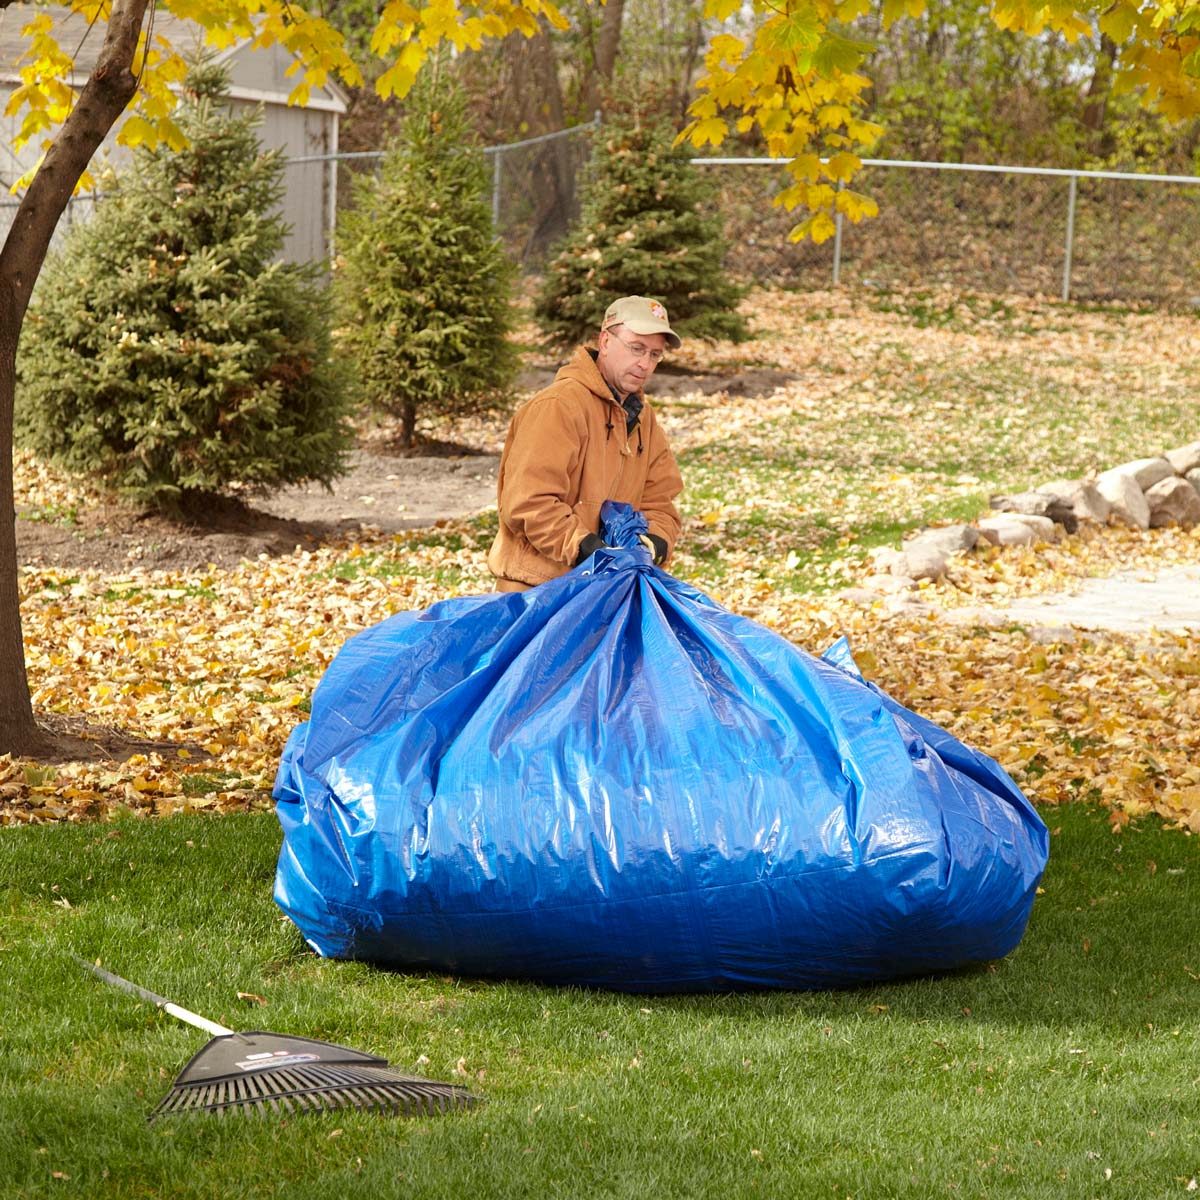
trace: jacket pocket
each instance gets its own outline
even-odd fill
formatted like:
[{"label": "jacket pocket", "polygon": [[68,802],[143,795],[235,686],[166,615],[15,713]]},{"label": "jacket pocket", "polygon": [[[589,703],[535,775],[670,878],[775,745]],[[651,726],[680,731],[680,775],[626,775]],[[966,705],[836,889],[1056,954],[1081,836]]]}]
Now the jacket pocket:
[{"label": "jacket pocket", "polygon": [[593,533],[598,533],[600,528],[600,511],[603,501],[580,500],[573,507],[572,512],[580,523],[589,531]]}]

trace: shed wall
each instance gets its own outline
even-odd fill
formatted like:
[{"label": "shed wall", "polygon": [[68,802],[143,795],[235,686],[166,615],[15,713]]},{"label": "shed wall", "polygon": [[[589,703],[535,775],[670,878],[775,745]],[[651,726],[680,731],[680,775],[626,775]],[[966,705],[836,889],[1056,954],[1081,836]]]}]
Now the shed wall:
[{"label": "shed wall", "polygon": [[[313,89],[310,107],[288,106],[284,103],[296,80],[285,73],[293,57],[279,46],[257,51],[244,46],[227,53],[224,60],[230,72],[231,89],[245,95],[231,99],[230,108],[239,113],[262,105],[262,122],[257,133],[264,150],[278,149],[284,159],[333,154],[337,152],[337,122],[345,104],[332,89]],[[334,163],[300,163],[284,167],[284,196],[279,210],[289,228],[281,256],[289,262],[327,264],[331,252],[329,228],[335,208],[336,168]],[[14,140],[21,124],[16,116],[0,116],[0,239],[8,235],[20,198],[8,194],[8,187],[37,161],[41,151],[36,142],[14,150]],[[96,202],[90,196],[78,196],[69,203],[56,231],[52,248],[56,248],[73,222],[90,217]],[[92,161],[94,171],[107,159],[119,168],[130,153],[109,135]],[[16,79],[0,79],[0,115],[17,85]]]}]

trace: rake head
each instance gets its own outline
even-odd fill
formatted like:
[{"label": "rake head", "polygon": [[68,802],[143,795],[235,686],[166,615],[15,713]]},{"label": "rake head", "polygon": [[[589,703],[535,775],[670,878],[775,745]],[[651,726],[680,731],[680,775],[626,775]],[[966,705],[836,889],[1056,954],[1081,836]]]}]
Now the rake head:
[{"label": "rake head", "polygon": [[261,1031],[219,1035],[200,1050],[178,1076],[171,1090],[150,1116],[151,1121],[163,1116],[195,1113],[267,1115],[354,1109],[399,1116],[432,1115],[473,1105],[477,1099],[463,1088],[392,1071],[385,1059],[331,1043]]}]

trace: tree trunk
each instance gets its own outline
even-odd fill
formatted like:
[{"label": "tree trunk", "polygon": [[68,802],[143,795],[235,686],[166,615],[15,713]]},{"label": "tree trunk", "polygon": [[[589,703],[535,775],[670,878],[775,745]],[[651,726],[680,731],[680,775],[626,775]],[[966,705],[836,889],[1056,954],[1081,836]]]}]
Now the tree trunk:
[{"label": "tree trunk", "polygon": [[0,752],[27,752],[40,748],[38,731],[34,722],[24,663],[24,652],[19,610],[12,461],[12,421],[15,384],[15,356],[20,323],[10,282],[6,278],[0,298],[0,515],[0,609]]},{"label": "tree trunk", "polygon": [[703,20],[698,18],[693,24],[689,32],[686,54],[681,65],[681,73],[675,108],[680,121],[686,120],[691,99],[694,93],[693,80],[702,57],[705,44],[705,38]]},{"label": "tree trunk", "polygon": [[625,0],[607,0],[604,10],[596,56],[596,73],[608,83],[612,82],[620,44]]},{"label": "tree trunk", "polygon": [[49,747],[34,721],[26,673],[19,607],[12,459],[16,350],[28,303],[56,227],[78,181],[96,151],[134,95],[137,84],[131,68],[148,0],[114,0],[101,54],[72,111],[54,141],[20,205],[0,255],[0,754],[38,755]]},{"label": "tree trunk", "polygon": [[566,125],[565,106],[552,30],[546,18],[542,17],[538,21],[540,29],[536,35],[524,40],[530,84],[529,98],[533,108],[531,115],[540,112],[542,129],[553,131],[561,129]]},{"label": "tree trunk", "polygon": [[1085,96],[1085,101],[1081,124],[1093,134],[1102,134],[1107,104],[1111,91],[1118,46],[1106,35],[1102,35],[1093,71]]},{"label": "tree trunk", "polygon": [[[541,176],[534,197],[535,211],[522,253],[522,259],[537,257],[566,232],[575,207],[575,173],[571,149],[564,138],[549,141],[538,148],[537,155]],[[528,102],[537,106],[530,112],[529,126],[534,130],[559,131],[567,125],[566,107],[559,75],[559,66],[550,26],[544,17],[539,19],[540,33],[524,42],[525,68],[529,82],[525,90]]]},{"label": "tree trunk", "polygon": [[603,8],[598,41],[595,51],[593,69],[586,81],[584,93],[589,110],[588,116],[601,107],[604,87],[612,82],[620,45],[625,0],[607,0]]}]

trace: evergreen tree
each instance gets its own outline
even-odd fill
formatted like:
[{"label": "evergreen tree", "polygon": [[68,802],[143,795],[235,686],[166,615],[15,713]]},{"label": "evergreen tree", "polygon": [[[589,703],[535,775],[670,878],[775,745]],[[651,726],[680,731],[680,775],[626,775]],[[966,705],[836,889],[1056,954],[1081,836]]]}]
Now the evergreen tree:
[{"label": "evergreen tree", "polygon": [[418,410],[442,413],[474,409],[503,401],[516,367],[516,353],[505,338],[511,326],[510,295],[513,268],[494,234],[488,198],[488,179],[484,161],[468,129],[463,97],[436,74],[413,92],[400,137],[387,152],[378,175],[356,179],[353,206],[340,223],[335,286],[343,328],[339,339],[348,353],[368,404],[400,417],[402,444],[413,445]]},{"label": "evergreen tree", "polygon": [[330,363],[328,309],[314,269],[276,262],[286,227],[272,211],[282,193],[279,156],[262,154],[254,131],[258,114],[233,117],[220,104],[228,83],[221,69],[199,66],[188,76],[188,98],[178,117],[189,142],[184,150],[139,150],[103,205],[102,218],[76,226],[47,267],[24,330],[20,359],[19,428],[24,442],[69,468],[91,473],[152,508],[199,510],[203,498],[241,486],[253,491],[304,480],[330,481],[340,470],[349,438],[343,389]]},{"label": "evergreen tree", "polygon": [[749,334],[736,306],[746,290],[730,280],[722,265],[726,250],[714,189],[689,162],[690,150],[674,147],[670,128],[657,123],[624,123],[604,129],[595,147],[583,196],[581,221],[548,266],[535,307],[535,317],[545,333],[560,345],[585,341],[596,334],[608,304],[619,296],[637,294],[660,299],[667,307],[673,328],[685,336],[743,341]]}]

